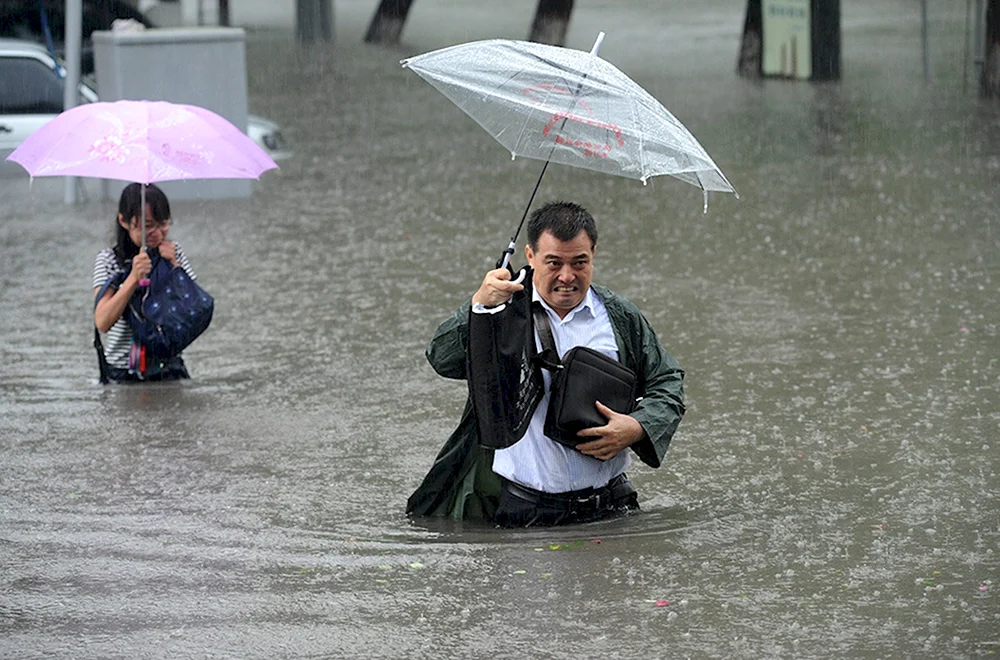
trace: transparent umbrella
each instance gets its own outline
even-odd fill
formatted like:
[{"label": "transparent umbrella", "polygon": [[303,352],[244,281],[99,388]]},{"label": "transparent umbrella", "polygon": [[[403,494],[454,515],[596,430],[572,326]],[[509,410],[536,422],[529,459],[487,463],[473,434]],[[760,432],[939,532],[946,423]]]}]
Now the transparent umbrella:
[{"label": "transparent umbrella", "polygon": [[[521,41],[489,40],[457,45],[402,60],[401,65],[414,71],[452,101],[516,157],[521,156],[545,161],[539,183],[550,161],[640,180],[644,183],[652,176],[670,175],[704,190],[706,212],[709,190],[737,194],[733,186],[692,134],[658,101],[619,69],[596,55],[604,36],[602,31],[590,52]],[[504,259],[504,266],[513,250],[519,227]]]}]

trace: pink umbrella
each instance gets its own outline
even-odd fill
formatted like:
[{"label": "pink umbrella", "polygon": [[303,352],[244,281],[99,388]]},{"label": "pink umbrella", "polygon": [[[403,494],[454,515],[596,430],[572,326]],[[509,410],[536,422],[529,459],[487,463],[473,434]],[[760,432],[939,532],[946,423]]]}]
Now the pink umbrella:
[{"label": "pink umbrella", "polygon": [[[194,179],[258,179],[261,173],[279,166],[244,133],[216,113],[200,107],[159,101],[123,101],[82,104],[61,113],[30,136],[6,158],[25,167],[31,176],[80,176],[136,182],[147,184],[160,181]],[[145,246],[145,222],[143,228],[142,242]]]}]

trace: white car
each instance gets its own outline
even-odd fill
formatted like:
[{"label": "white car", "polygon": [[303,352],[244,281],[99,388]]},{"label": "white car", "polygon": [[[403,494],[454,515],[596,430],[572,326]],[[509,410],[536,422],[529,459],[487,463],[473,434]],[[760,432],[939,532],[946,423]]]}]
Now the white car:
[{"label": "white car", "polygon": [[[4,159],[31,134],[63,110],[64,70],[61,62],[52,57],[44,47],[32,41],[0,38],[0,162]],[[271,121],[254,115],[249,115],[247,133],[275,162],[289,157],[293,154],[287,148],[278,125]],[[80,103],[90,103],[99,100],[91,80],[83,79],[79,85]]]}]

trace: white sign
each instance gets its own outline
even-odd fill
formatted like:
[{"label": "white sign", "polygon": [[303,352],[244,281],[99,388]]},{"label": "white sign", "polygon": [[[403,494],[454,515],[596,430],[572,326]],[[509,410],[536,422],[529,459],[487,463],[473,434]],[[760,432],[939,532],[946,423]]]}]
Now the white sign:
[{"label": "white sign", "polygon": [[763,44],[763,57],[762,66],[764,75],[808,80],[811,76],[811,23],[810,0],[762,0]]}]

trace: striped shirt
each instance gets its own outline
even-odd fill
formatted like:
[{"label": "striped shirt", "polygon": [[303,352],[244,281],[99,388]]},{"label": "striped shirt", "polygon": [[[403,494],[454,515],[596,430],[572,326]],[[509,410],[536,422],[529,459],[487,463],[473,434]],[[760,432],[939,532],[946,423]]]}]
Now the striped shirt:
[{"label": "striped shirt", "polygon": [[[545,393],[534,412],[527,431],[519,441],[510,447],[494,451],[493,472],[517,483],[543,492],[559,493],[591,487],[599,488],[627,469],[631,462],[630,452],[622,451],[612,459],[604,461],[586,455],[552,440],[544,435],[544,423],[550,396],[551,378],[549,370],[543,369]],[[587,346],[618,360],[618,347],[606,308],[600,298],[590,289],[581,303],[561,319],[534,290],[532,299],[540,301],[548,316],[557,352],[562,358],[569,349],[578,346]],[[536,331],[536,347],[541,351],[541,344]]]},{"label": "striped shirt", "polygon": [[[106,360],[110,366],[127,370],[129,351],[132,335],[123,314],[109,330],[103,343]],[[109,278],[128,271],[119,266],[112,248],[108,247],[100,251],[95,260],[93,275],[93,288],[98,289],[104,285]],[[174,241],[176,260],[192,280],[197,278],[180,244]]]}]

